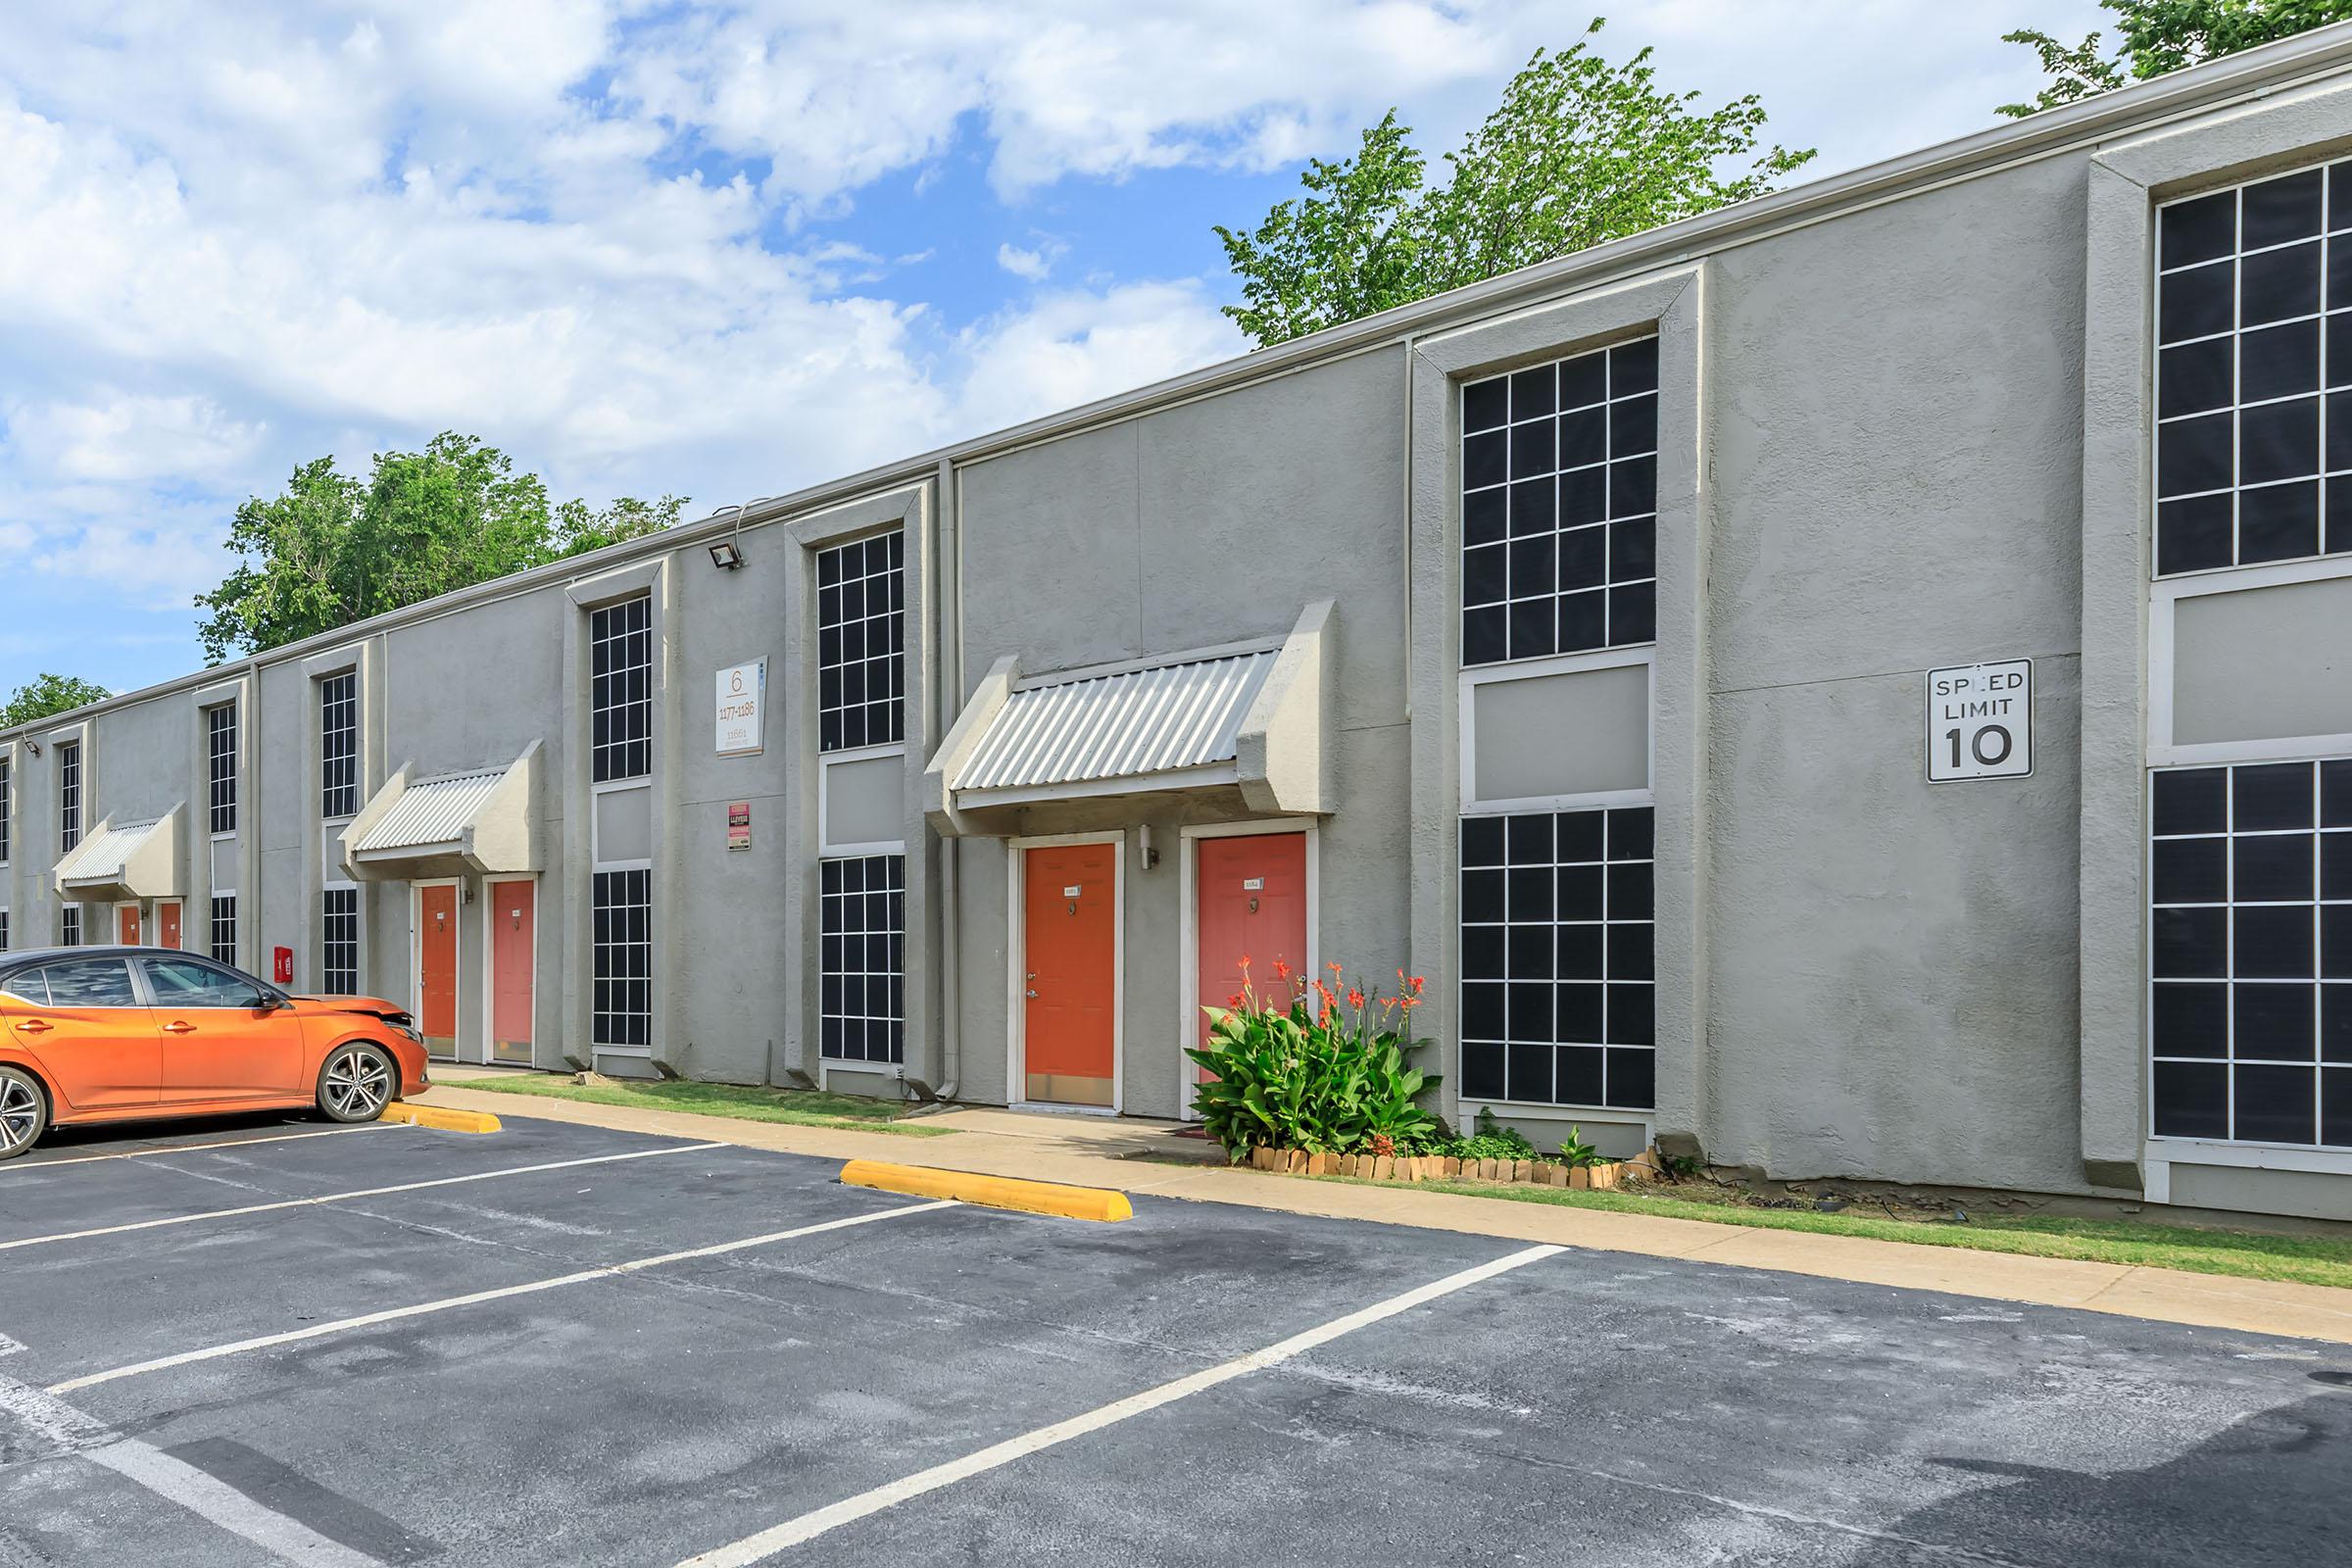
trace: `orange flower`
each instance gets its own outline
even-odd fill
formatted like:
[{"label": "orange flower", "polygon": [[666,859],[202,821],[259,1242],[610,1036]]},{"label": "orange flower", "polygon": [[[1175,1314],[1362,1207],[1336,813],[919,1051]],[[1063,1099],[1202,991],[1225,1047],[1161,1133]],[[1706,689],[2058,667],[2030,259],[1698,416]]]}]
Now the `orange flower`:
[{"label": "orange flower", "polygon": [[1325,967],[1335,974],[1339,974],[1343,972],[1343,967],[1341,963],[1334,961],[1327,964]]},{"label": "orange flower", "polygon": [[1251,965],[1251,961],[1248,955],[1244,955],[1239,959],[1239,966],[1246,975]]},{"label": "orange flower", "polygon": [[1425,978],[1421,976],[1413,976],[1408,979],[1407,983],[1411,991],[1415,996],[1419,996],[1423,991],[1425,983]]},{"label": "orange flower", "polygon": [[1274,972],[1278,980],[1288,980],[1291,975],[1291,970],[1286,960],[1278,957],[1274,965]]},{"label": "orange flower", "polygon": [[1233,1008],[1240,1007],[1244,1000],[1242,993],[1237,992],[1229,997],[1227,1006]]},{"label": "orange flower", "polygon": [[1351,1007],[1361,1008],[1365,1004],[1365,996],[1361,989],[1351,987],[1348,993],[1348,1003]]}]

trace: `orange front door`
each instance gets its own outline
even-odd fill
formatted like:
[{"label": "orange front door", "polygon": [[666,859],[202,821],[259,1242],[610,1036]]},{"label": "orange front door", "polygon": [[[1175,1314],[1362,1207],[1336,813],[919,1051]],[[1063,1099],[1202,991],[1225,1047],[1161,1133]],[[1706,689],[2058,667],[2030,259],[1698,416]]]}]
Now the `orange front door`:
[{"label": "orange front door", "polygon": [[181,948],[181,905],[176,902],[165,902],[157,905],[158,944],[167,949],[177,950]]},{"label": "orange front door", "polygon": [[417,889],[417,915],[419,927],[419,993],[418,1025],[431,1054],[448,1056],[456,1054],[457,1017],[458,888],[451,886],[428,886]]},{"label": "orange front door", "polygon": [[119,942],[126,946],[138,946],[141,942],[141,926],[140,911],[136,906],[122,906],[118,909]]},{"label": "orange front door", "polygon": [[1117,939],[1116,870],[1119,845],[1103,843],[1031,848],[1024,852],[1026,988],[1024,1044],[1025,1098],[1032,1101],[1107,1106],[1113,1103]]},{"label": "orange front door", "polygon": [[530,882],[492,883],[487,894],[492,932],[493,997],[492,1052],[496,1060],[525,1062],[532,1060],[534,990],[533,983],[536,884]]},{"label": "orange front door", "polygon": [[[1305,835],[1296,831],[1237,837],[1203,838],[1198,842],[1196,896],[1198,907],[1198,1001],[1204,1006],[1225,1006],[1244,987],[1243,958],[1249,959],[1248,978],[1260,1003],[1287,1003],[1311,976],[1308,971]],[[1197,1024],[1203,1042],[1209,1023],[1204,1013]],[[1287,981],[1277,976],[1278,965],[1290,973]]]}]

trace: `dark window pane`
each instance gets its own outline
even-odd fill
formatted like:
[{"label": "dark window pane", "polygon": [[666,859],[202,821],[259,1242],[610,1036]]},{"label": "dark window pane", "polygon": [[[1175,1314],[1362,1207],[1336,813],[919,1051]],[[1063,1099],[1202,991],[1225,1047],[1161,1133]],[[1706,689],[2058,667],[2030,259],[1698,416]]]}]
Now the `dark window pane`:
[{"label": "dark window pane", "polygon": [[1606,1042],[1610,1044],[1647,1046],[1654,1042],[1653,988],[1645,984],[1612,984],[1607,987],[1607,1025]]},{"label": "dark window pane", "polygon": [[1544,420],[1513,426],[1510,432],[1510,473],[1515,480],[1550,473],[1554,469],[1555,426],[1552,420]]},{"label": "dark window pane", "polygon": [[2239,906],[2231,911],[2233,927],[2231,950],[2234,974],[2239,978],[2311,978],[2315,967],[2315,927],[2312,907],[2306,906]]},{"label": "dark window pane", "polygon": [[1604,823],[1608,814],[1600,809],[1559,813],[1555,818],[1555,847],[1558,859],[1563,862],[1596,861],[1603,858]]},{"label": "dark window pane", "polygon": [[2215,979],[2227,977],[2228,911],[2220,908],[2155,909],[2151,920],[2153,972],[2157,978]]},{"label": "dark window pane", "polygon": [[1463,392],[1463,423],[1466,433],[1494,428],[1507,420],[1508,383],[1503,377],[1466,385]]},{"label": "dark window pane", "polygon": [[[2327,398],[2327,433],[2324,454],[2324,466],[2330,470],[2352,469],[2352,392],[2337,392]],[[2352,248],[2352,242],[2347,242],[2347,248]]]},{"label": "dark window pane", "polygon": [[2159,435],[2158,494],[2168,496],[2221,489],[2231,483],[2232,417],[2227,413],[2194,417],[2163,425]]},{"label": "dark window pane", "polygon": [[1499,606],[1465,611],[1463,618],[1463,640],[1462,661],[1467,666],[1500,662],[1507,657],[1507,610]]},{"label": "dark window pane", "polygon": [[1647,919],[1652,916],[1652,868],[1647,863],[1630,862],[1609,865],[1607,896],[1609,917],[1613,920]]},{"label": "dark window pane", "polygon": [[2352,906],[2328,906],[2321,909],[2320,957],[2321,973],[2325,978],[2352,980]]},{"label": "dark window pane", "polygon": [[1481,488],[1499,483],[1505,478],[1507,467],[1507,432],[1495,430],[1468,436],[1464,440],[1463,468],[1465,488]]},{"label": "dark window pane", "polygon": [[[1593,980],[1604,976],[1604,927],[1597,924],[1572,924],[1556,926],[1555,974],[1563,980]],[[1620,931],[1638,928],[1620,927]]]},{"label": "dark window pane", "polygon": [[2158,510],[2158,572],[2169,573],[2210,569],[2232,564],[2232,496],[2226,492],[2162,503]]},{"label": "dark window pane", "polygon": [[1563,474],[1558,483],[1558,524],[1564,528],[1602,520],[1607,514],[1606,467],[1594,466]]},{"label": "dark window pane", "polygon": [[2234,1027],[2232,1055],[2238,1059],[2278,1059],[2299,1061],[2312,1059],[2315,1047],[2315,987],[2298,983],[2241,983],[2232,987]]},{"label": "dark window pane", "polygon": [[2162,418],[2229,407],[2233,401],[2233,338],[2224,336],[2164,349],[2159,360],[2160,396],[2158,413]]},{"label": "dark window pane", "polygon": [[2322,1098],[2320,1142],[2330,1147],[2352,1147],[2352,1069],[2322,1072]]},{"label": "dark window pane", "polygon": [[2309,901],[2314,897],[2315,839],[2308,834],[2239,837],[2232,842],[2233,877],[2230,898],[2239,903]]},{"label": "dark window pane", "polygon": [[1653,927],[1647,924],[1632,923],[1616,923],[1608,927],[1607,946],[1607,971],[1609,979],[1648,981],[1654,979]]},{"label": "dark window pane", "polygon": [[1657,389],[1658,381],[1659,342],[1652,337],[1638,342],[1622,345],[1610,351],[1610,392],[1615,396]]},{"label": "dark window pane", "polygon": [[1507,817],[1506,844],[1508,863],[1519,866],[1549,866],[1554,860],[1554,817],[1544,813],[1532,813]]},{"label": "dark window pane", "polygon": [[1466,866],[1484,866],[1498,865],[1503,862],[1505,826],[1503,817],[1468,817],[1461,824],[1462,862]]},{"label": "dark window pane", "polygon": [[1507,918],[1513,921],[1548,922],[1553,916],[1553,871],[1547,866],[1515,867],[1507,871]]},{"label": "dark window pane", "polygon": [[1563,592],[1601,585],[1607,577],[1607,540],[1614,527],[1641,526],[1637,524],[1606,524],[1567,530],[1559,535],[1558,585]]},{"label": "dark window pane", "polygon": [[1604,1053],[1596,1047],[1565,1046],[1556,1053],[1555,1096],[1558,1102],[1568,1104],[1599,1104],[1603,1099]]},{"label": "dark window pane", "polygon": [[2242,491],[2239,496],[2238,558],[2241,564],[2295,559],[2316,554],[2319,548],[2319,488],[2316,482],[2296,482]]},{"label": "dark window pane", "polygon": [[1466,551],[1464,555],[1462,589],[1462,599],[1465,606],[1496,603],[1507,597],[1506,546],[1494,545]]},{"label": "dark window pane", "polygon": [[1650,858],[1653,853],[1654,831],[1654,813],[1651,808],[1622,808],[1607,812],[1607,857],[1614,860]]},{"label": "dark window pane", "polygon": [[1556,369],[1551,365],[1514,373],[1509,379],[1512,420],[1519,421],[1550,414],[1558,407],[1555,401]]},{"label": "dark window pane", "polygon": [[1651,581],[1609,589],[1609,641],[1612,646],[1627,646],[1655,640],[1655,585]]},{"label": "dark window pane", "polygon": [[1657,412],[1655,395],[1611,403],[1609,411],[1610,430],[1610,455],[1614,458],[1629,458],[1653,453],[1657,450]]},{"label": "dark window pane", "polygon": [[1564,414],[1559,420],[1559,462],[1563,468],[1583,466],[1604,461],[1608,448],[1608,419],[1605,408],[1595,407]]},{"label": "dark window pane", "polygon": [[1555,535],[1545,534],[1534,538],[1515,540],[1508,546],[1509,575],[1512,597],[1525,597],[1535,593],[1548,598],[1555,590],[1557,544]]},{"label": "dark window pane", "polygon": [[1553,1087],[1552,1070],[1554,1051],[1548,1042],[1538,1044],[1512,1044],[1506,1050],[1506,1098],[1515,1101],[1542,1102],[1551,1101]]},{"label": "dark window pane", "polygon": [[1603,870],[1597,865],[1566,865],[1556,872],[1556,918],[1565,921],[1598,920],[1603,914],[1602,900]]},{"label": "dark window pane", "polygon": [[2235,769],[2231,782],[2232,796],[2231,826],[2238,832],[2303,829],[2314,826],[2314,768],[2309,762],[2241,766]]},{"label": "dark window pane", "polygon": [[[2326,345],[2324,375],[2326,385],[2332,387],[2352,386],[2352,313],[2328,317],[2324,330]],[[2352,258],[2352,241],[2337,246],[2348,258]]]},{"label": "dark window pane", "polygon": [[[2240,359],[2238,399],[2247,403],[2314,391],[2320,387],[2320,321],[2313,319],[2290,322],[2244,333]],[[2186,349],[2167,351],[2168,364],[2171,356],[2199,351],[2208,346],[2200,344]]]},{"label": "dark window pane", "polygon": [[1646,1109],[1654,1105],[1654,1052],[1647,1050],[1611,1050],[1606,1053],[1607,1083],[1605,1102],[1612,1107]]},{"label": "dark window pane", "polygon": [[2336,477],[2326,482],[2326,548],[2329,554],[2352,552],[2352,478]]},{"label": "dark window pane", "polygon": [[2224,261],[2186,271],[2167,274],[2159,280],[2159,340],[2164,343],[2208,336],[2230,329],[2234,316],[2235,266],[2232,262]]},{"label": "dark window pane", "polygon": [[2318,988],[2320,1016],[2320,1053],[2324,1061],[2352,1064],[2352,985],[2323,985]]},{"label": "dark window pane", "polygon": [[1559,600],[1559,649],[1564,652],[1599,648],[1606,644],[1605,604],[1601,591],[1590,591],[1565,596]]},{"label": "dark window pane", "polygon": [[1465,1039],[1500,1039],[1504,1025],[1504,988],[1499,984],[1487,981],[1466,981],[1462,988],[1463,1007],[1462,1034]]},{"label": "dark window pane", "polygon": [[2310,170],[2247,185],[2242,191],[2240,250],[2253,250],[2322,232],[2323,170]]},{"label": "dark window pane", "polygon": [[2320,836],[2320,868],[2321,898],[2352,901],[2352,833],[2330,833]]},{"label": "dark window pane", "polygon": [[1509,534],[1514,540],[1539,535],[1548,536],[1557,524],[1556,511],[1557,481],[1549,477],[1515,483],[1508,488],[1509,506]]},{"label": "dark window pane", "polygon": [[1556,651],[1552,599],[1546,598],[1513,603],[1509,608],[1509,646],[1511,659],[1520,660],[1547,655]]},{"label": "dark window pane", "polygon": [[1554,988],[1556,997],[1555,1032],[1550,1038],[1562,1043],[1599,1044],[1603,1039],[1603,986],[1596,984],[1563,984]]},{"label": "dark window pane", "polygon": [[2229,190],[2167,207],[2160,212],[2160,266],[2169,269],[2226,256],[2235,249],[2237,192]]},{"label": "dark window pane", "polygon": [[2158,1061],[2152,1064],[2154,1130],[2158,1136],[2214,1139],[2229,1137],[2228,1115],[2229,1066],[2225,1063]]},{"label": "dark window pane", "polygon": [[1606,354],[1592,353],[1562,362],[1559,367],[1559,406],[1564,410],[1601,402],[1607,395]]},{"label": "dark window pane", "polygon": [[1654,458],[1640,458],[1614,462],[1609,465],[1609,516],[1624,517],[1655,512],[1656,476],[1656,462]]},{"label": "dark window pane", "polygon": [[1644,517],[1611,524],[1609,528],[1609,561],[1612,579],[1621,582],[1653,576],[1655,572],[1655,517]]},{"label": "dark window pane", "polygon": [[1463,975],[1466,980],[1500,980],[1505,978],[1504,948],[1504,928],[1493,925],[1474,926],[1465,925],[1461,932],[1461,945]]},{"label": "dark window pane", "polygon": [[2152,847],[2152,902],[2159,905],[2195,904],[2220,904],[2229,900],[2227,840],[2218,838],[2157,840]]},{"label": "dark window pane", "polygon": [[1478,1044],[1465,1042],[1461,1048],[1461,1092],[1466,1099],[1496,1100],[1504,1098],[1503,1048],[1497,1044]]},{"label": "dark window pane", "polygon": [[2260,1142],[2307,1144],[2315,1142],[2317,1114],[2315,1069],[2309,1067],[2259,1065],[2233,1067],[2234,1108],[2234,1138]]},{"label": "dark window pane", "polygon": [[2239,483],[2252,485],[2317,473],[2319,466],[2319,400],[2309,398],[2240,410],[2239,418]]},{"label": "dark window pane", "polygon": [[2228,1054],[2230,986],[2222,983],[2160,983],[2152,986],[2152,1052],[2157,1056],[2224,1057]]},{"label": "dark window pane", "polygon": [[2315,242],[2244,257],[2239,262],[2240,322],[2249,325],[2316,313],[2320,308],[2321,247]]},{"label": "dark window pane", "polygon": [[1504,917],[1504,873],[1497,869],[1470,869],[1463,872],[1462,895],[1462,919],[1471,922],[1500,922]]},{"label": "dark window pane", "polygon": [[2352,760],[2330,760],[2320,763],[2321,825],[2325,827],[2352,827]]},{"label": "dark window pane", "polygon": [[1552,995],[1553,987],[1545,983],[1512,981],[1506,985],[1506,1038],[1514,1042],[1549,1044],[1553,1039]]},{"label": "dark window pane", "polygon": [[1463,534],[1466,547],[1497,542],[1505,537],[1507,529],[1507,491],[1488,490],[1466,495],[1463,500]]}]

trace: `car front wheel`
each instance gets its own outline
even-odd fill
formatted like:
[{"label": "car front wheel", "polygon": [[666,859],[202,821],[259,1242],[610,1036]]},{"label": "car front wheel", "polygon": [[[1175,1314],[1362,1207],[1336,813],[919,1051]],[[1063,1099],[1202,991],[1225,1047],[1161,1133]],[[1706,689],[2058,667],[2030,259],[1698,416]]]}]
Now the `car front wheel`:
[{"label": "car front wheel", "polygon": [[25,1152],[39,1141],[48,1124],[48,1103],[40,1085],[27,1074],[17,1068],[0,1066],[0,1160]]},{"label": "car front wheel", "polygon": [[342,1046],[331,1052],[321,1069],[317,1098],[319,1110],[333,1121],[348,1123],[371,1121],[379,1116],[396,1092],[397,1082],[390,1058],[374,1045],[355,1043]]}]

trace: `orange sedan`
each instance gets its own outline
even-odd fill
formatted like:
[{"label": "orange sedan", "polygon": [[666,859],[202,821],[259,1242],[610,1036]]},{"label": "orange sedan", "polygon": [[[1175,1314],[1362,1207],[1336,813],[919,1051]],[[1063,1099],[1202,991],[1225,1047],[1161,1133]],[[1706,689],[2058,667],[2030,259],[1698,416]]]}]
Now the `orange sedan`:
[{"label": "orange sedan", "polygon": [[0,1160],[28,1151],[52,1125],[312,1106],[340,1123],[373,1120],[393,1099],[428,1087],[426,1054],[410,1014],[392,1002],[365,997],[296,997],[213,960],[166,949],[83,947],[0,955]]}]

